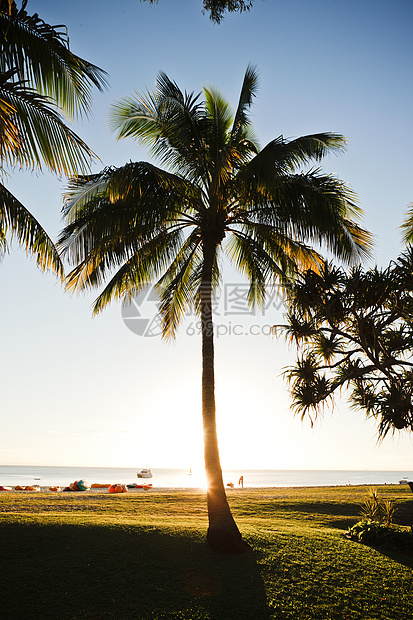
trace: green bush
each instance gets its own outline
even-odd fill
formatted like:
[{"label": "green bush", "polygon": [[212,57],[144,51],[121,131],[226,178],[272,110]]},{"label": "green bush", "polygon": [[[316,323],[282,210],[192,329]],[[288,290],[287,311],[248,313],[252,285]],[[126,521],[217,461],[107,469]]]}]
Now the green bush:
[{"label": "green bush", "polygon": [[372,520],[369,519],[360,521],[347,530],[347,537],[370,546],[382,546],[389,549],[401,552],[413,553],[413,532],[397,528],[393,526],[386,525]]},{"label": "green bush", "polygon": [[348,529],[346,536],[350,539],[357,541],[370,546],[378,546],[402,552],[413,553],[413,526],[411,532],[397,528],[392,525],[393,517],[396,510],[395,501],[389,500],[384,500],[379,498],[377,489],[371,488],[369,491],[369,496],[361,506],[360,516],[363,518],[354,525]]},{"label": "green bush", "polygon": [[374,520],[366,519],[359,522],[349,528],[348,533],[349,538],[365,544],[371,545],[384,544],[390,541],[393,532],[391,527],[382,524]]}]

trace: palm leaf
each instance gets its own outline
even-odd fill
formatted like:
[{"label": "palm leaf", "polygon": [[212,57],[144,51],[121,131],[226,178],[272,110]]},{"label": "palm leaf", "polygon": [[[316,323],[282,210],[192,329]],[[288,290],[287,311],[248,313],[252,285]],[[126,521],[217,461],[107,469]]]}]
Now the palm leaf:
[{"label": "palm leaf", "polygon": [[190,306],[194,304],[194,276],[199,270],[202,264],[202,253],[200,250],[201,240],[197,229],[190,234],[165,273],[157,282],[157,286],[160,292],[161,301],[159,311],[162,318],[162,329],[164,337],[168,339],[175,337],[178,326]]},{"label": "palm leaf", "polygon": [[[30,89],[25,83],[0,80],[0,94],[1,108],[7,112],[6,117],[9,122],[9,140],[2,142],[2,152],[5,162],[11,164],[18,163],[28,167],[41,169],[43,161],[48,169],[56,173],[70,175],[82,171],[86,171],[94,154],[84,142],[71,129],[67,127],[62,118],[51,106],[50,100]],[[10,135],[10,127],[13,135]]]},{"label": "palm leaf", "polygon": [[[94,303],[93,310],[94,314],[98,313],[114,299],[124,298],[130,300],[135,294],[149,283],[157,280],[175,258],[182,245],[182,238],[181,231],[177,230],[171,232],[163,232],[141,245],[133,256],[122,265],[110,280]],[[95,286],[100,279],[96,280],[95,276],[98,271],[88,273],[87,278],[79,279],[75,269],[68,276],[68,288],[87,288]]]},{"label": "palm leaf", "polygon": [[244,78],[237,109],[234,118],[230,141],[233,143],[238,144],[244,136],[246,128],[249,126],[248,111],[252,104],[253,99],[256,95],[258,87],[258,73],[256,67],[252,65],[248,65]]},{"label": "palm leaf", "polygon": [[52,98],[71,120],[83,112],[88,113],[91,109],[91,89],[93,85],[101,90],[107,86],[106,74],[102,69],[72,53],[69,47],[69,39],[65,27],[60,25],[52,26],[40,19],[37,14],[30,16],[23,7],[19,10],[13,5],[10,14],[3,4],[0,11],[0,31],[5,34],[1,37],[0,71],[5,72],[11,69],[17,69],[17,81],[29,80],[31,86],[41,94]]},{"label": "palm leaf", "polygon": [[240,173],[240,179],[247,185],[253,183],[258,189],[271,191],[281,175],[287,175],[294,171],[298,166],[307,165],[313,161],[318,161],[330,152],[339,152],[343,150],[346,142],[344,137],[338,134],[328,133],[323,133],[304,136],[288,142],[282,135],[269,143],[248,163],[244,167]]},{"label": "palm leaf", "polygon": [[113,105],[110,111],[110,127],[116,134],[118,138],[131,137],[141,143],[149,146],[153,155],[171,170],[193,179],[198,175],[203,176],[205,183],[208,178],[208,171],[205,159],[204,136],[207,126],[202,106],[198,102],[199,95],[182,93],[174,82],[170,81],[166,74],[162,73],[158,76],[156,92],[152,94],[148,93],[146,97],[138,95],[120,100],[117,104]]},{"label": "palm leaf", "polygon": [[9,231],[12,239],[16,238],[19,244],[24,247],[27,253],[36,257],[38,266],[43,270],[52,270],[63,279],[63,267],[57,250],[49,237],[39,223],[23,205],[0,183],[0,254],[7,250],[6,236]]},{"label": "palm leaf", "polygon": [[404,243],[409,244],[413,244],[413,203],[410,204],[406,213],[405,218],[401,227],[403,234],[402,239]]},{"label": "palm leaf", "polygon": [[370,256],[373,243],[372,235],[355,224],[352,218],[360,216],[361,211],[357,204],[354,192],[341,181],[330,175],[322,175],[318,169],[307,173],[292,175],[273,176],[272,187],[257,187],[253,179],[245,192],[245,179],[241,173],[242,200],[245,204],[245,210],[252,221],[259,221],[272,226],[286,235],[306,243],[315,243],[326,248],[343,261],[351,263]]},{"label": "palm leaf", "polygon": [[19,156],[19,150],[21,146],[21,141],[18,128],[16,125],[15,118],[16,110],[14,106],[3,98],[1,94],[3,88],[14,74],[16,71],[10,71],[6,73],[0,73],[0,161],[2,162],[12,161]]}]

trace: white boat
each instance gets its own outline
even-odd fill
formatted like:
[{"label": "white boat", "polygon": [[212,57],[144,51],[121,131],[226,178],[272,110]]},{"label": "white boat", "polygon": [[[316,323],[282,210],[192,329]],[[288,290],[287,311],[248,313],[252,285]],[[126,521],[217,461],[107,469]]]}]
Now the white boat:
[{"label": "white boat", "polygon": [[406,477],[405,477],[400,480],[399,479],[399,484],[405,485],[409,484],[409,479]]},{"label": "white boat", "polygon": [[152,478],[152,473],[150,469],[146,468],[142,469],[141,470],[141,471],[137,473],[137,477],[140,478]]}]

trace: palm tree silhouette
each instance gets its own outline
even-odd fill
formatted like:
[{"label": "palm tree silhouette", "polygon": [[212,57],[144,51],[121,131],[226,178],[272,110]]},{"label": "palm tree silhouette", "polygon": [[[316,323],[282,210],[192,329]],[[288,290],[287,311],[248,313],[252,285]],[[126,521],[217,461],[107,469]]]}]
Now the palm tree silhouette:
[{"label": "palm tree silhouette", "polygon": [[98,313],[115,298],[130,299],[149,282],[155,282],[160,296],[159,308],[164,338],[174,337],[180,321],[190,306],[200,318],[202,327],[202,406],[209,525],[207,539],[212,548],[228,552],[240,552],[248,548],[235,523],[228,505],[222,478],[215,419],[213,295],[221,281],[220,257],[223,253],[250,282],[248,300],[252,304],[264,304],[267,283],[285,282],[301,267],[317,267],[322,257],[306,244],[310,241],[322,243],[335,255],[346,262],[356,261],[368,254],[371,246],[370,234],[356,225],[352,218],[361,214],[352,193],[342,182],[317,170],[295,171],[312,160],[318,161],[328,152],[342,149],[345,143],[343,136],[332,134],[309,135],[288,142],[281,135],[260,150],[250,125],[248,112],[257,88],[257,70],[250,65],[246,72],[237,108],[234,114],[220,93],[212,89],[204,89],[204,100],[192,93],[184,93],[163,73],[158,75],[155,92],[124,99],[112,107],[111,125],[119,137],[130,137],[150,147],[153,154],[167,169],[145,162],[129,163],[119,168],[106,168],[100,173],[75,179],[69,184],[64,210],[66,225],[59,238],[59,246],[74,267],[67,279],[68,290],[81,290],[97,287],[110,278],[94,305],[94,313]]}]

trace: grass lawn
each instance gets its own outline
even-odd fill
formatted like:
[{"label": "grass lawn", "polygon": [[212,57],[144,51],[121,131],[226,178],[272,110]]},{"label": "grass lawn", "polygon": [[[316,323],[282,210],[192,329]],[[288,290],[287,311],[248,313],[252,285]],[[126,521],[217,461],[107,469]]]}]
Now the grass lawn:
[{"label": "grass lawn", "polygon": [[[344,535],[348,527],[358,521],[359,507],[367,496],[367,486],[359,487],[293,488],[232,490],[228,494],[232,510],[245,539],[253,546],[255,552],[234,557],[211,553],[204,540],[207,526],[205,493],[196,491],[144,491],[118,495],[103,493],[0,493],[0,566],[1,590],[0,617],[8,620],[100,618],[147,620],[161,619],[212,620],[411,620],[413,616],[413,555],[369,547],[347,540]],[[395,522],[407,527],[413,522],[413,495],[407,486],[378,486],[382,499],[396,499],[398,507]]]}]

